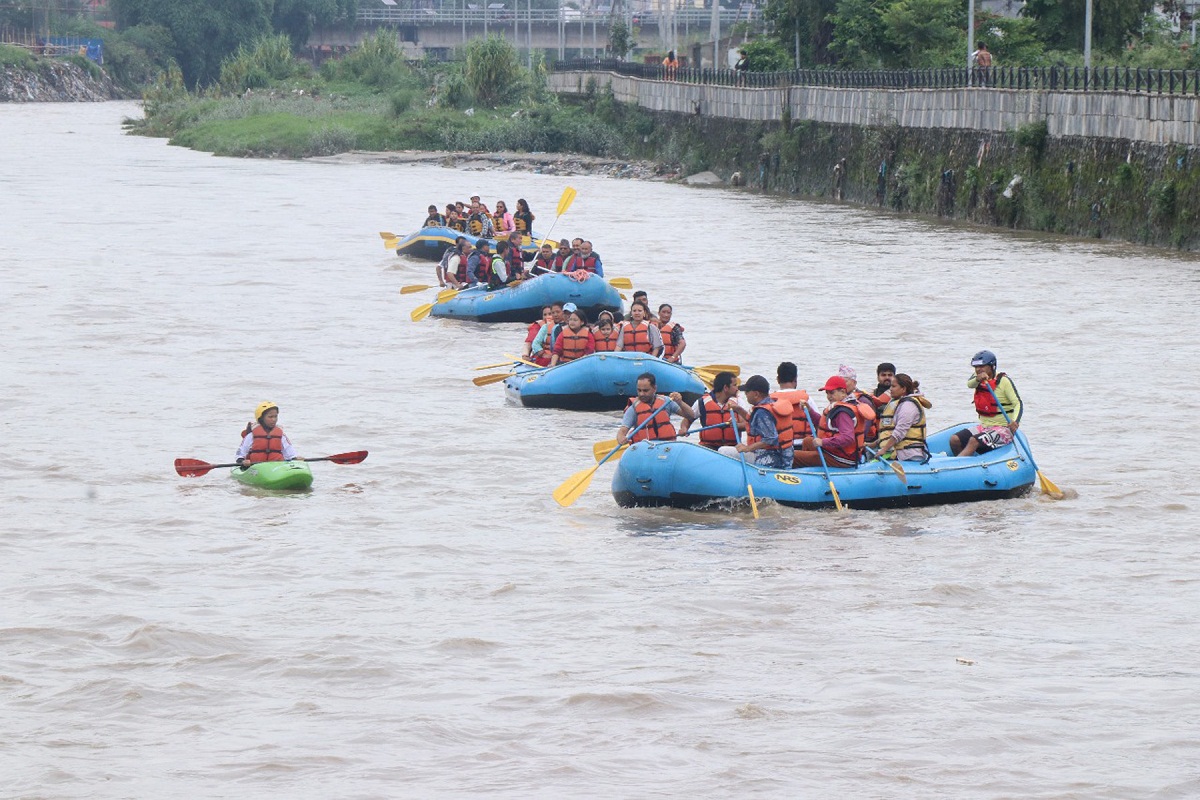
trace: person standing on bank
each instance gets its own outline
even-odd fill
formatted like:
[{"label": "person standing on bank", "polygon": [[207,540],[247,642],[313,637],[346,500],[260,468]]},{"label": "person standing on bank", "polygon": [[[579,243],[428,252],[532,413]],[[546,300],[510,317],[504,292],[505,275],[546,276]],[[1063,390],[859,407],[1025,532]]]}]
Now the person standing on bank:
[{"label": "person standing on bank", "polygon": [[279,407],[270,401],[259,404],[255,411],[256,424],[251,422],[243,432],[243,438],[235,459],[238,464],[244,468],[253,464],[270,461],[301,461],[290,441],[278,425]]},{"label": "person standing on bank", "polygon": [[[985,453],[1009,444],[1017,430],[1023,413],[1023,404],[1014,383],[1005,373],[996,373],[997,359],[993,351],[981,350],[972,357],[971,365],[976,373],[967,381],[968,388],[974,389],[974,404],[980,421],[974,432],[964,427],[949,438],[953,455],[966,457]],[[1007,413],[1007,420],[1002,410]]]}]

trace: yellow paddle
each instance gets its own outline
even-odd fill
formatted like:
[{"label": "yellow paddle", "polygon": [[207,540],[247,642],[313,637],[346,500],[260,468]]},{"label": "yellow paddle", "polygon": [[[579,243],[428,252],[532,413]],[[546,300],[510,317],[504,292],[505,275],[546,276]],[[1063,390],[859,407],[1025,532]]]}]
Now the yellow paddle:
[{"label": "yellow paddle", "polygon": [[431,285],[410,285],[401,287],[400,294],[403,295],[425,291],[435,287]]},{"label": "yellow paddle", "polygon": [[385,249],[392,250],[396,250],[400,242],[400,239],[396,238],[391,239],[385,239],[384,242]]},{"label": "yellow paddle", "polygon": [[[1024,452],[1035,471],[1039,480],[1041,491],[1050,498],[1056,500],[1061,500],[1065,498],[1065,493],[1051,481],[1043,475],[1033,458],[1032,454],[1027,447],[1022,446],[1014,430],[1012,438],[1018,453]],[[1005,420],[1011,425],[1011,419],[1001,403],[990,383],[985,385],[995,402]]]},{"label": "yellow paddle", "polygon": [[[747,491],[751,506],[754,519],[759,519],[759,512],[757,503],[750,480],[745,454],[739,450],[738,454],[741,462],[743,477],[746,482]],[[738,431],[736,416],[732,408],[729,413],[730,415],[730,422],[734,435],[735,440],[740,441],[740,435]],[[747,426],[747,435],[749,439],[749,432]]]},{"label": "yellow paddle", "polygon": [[615,277],[607,280],[615,288],[628,290],[634,288],[631,279],[624,277]]},{"label": "yellow paddle", "polygon": [[389,232],[384,232],[382,231],[378,233],[382,239],[387,240],[392,239],[396,239],[400,238],[396,234]]},{"label": "yellow paddle", "polygon": [[534,362],[527,360],[522,357],[515,356],[510,354],[505,353],[501,354],[509,358],[510,358],[514,361],[530,366],[539,368],[543,368],[542,366]]},{"label": "yellow paddle", "polygon": [[[589,486],[595,473],[602,464],[617,453],[618,448],[614,448],[610,453],[593,466],[572,475],[553,492],[553,498],[560,506],[567,507],[573,504]],[[668,407],[665,403],[656,412],[649,414],[644,421],[629,432],[627,439],[632,440],[633,436]]]},{"label": "yellow paddle", "polygon": [[549,238],[560,217],[566,212],[574,201],[577,195],[577,191],[574,188],[567,186],[561,196],[556,210],[557,214],[556,218],[550,229],[538,245],[539,249]]},{"label": "yellow paddle", "polygon": [[[594,443],[593,449],[594,458],[599,462],[608,452],[617,447],[617,439],[612,439]],[[725,427],[729,427],[729,423],[720,423],[689,430],[679,436],[686,436],[706,430]],[[626,444],[617,455],[620,456],[628,446]]]},{"label": "yellow paddle", "polygon": [[483,386],[488,385],[502,381],[517,374],[514,371],[509,373],[500,373],[488,375],[477,376],[471,381],[477,386]]},{"label": "yellow paddle", "polygon": [[490,369],[495,369],[503,367],[511,367],[512,363],[511,359],[510,361],[503,362],[496,364],[479,366],[472,368],[474,371],[478,371]]},{"label": "yellow paddle", "polygon": [[878,452],[869,447],[863,448],[874,457],[873,460],[878,461],[890,467],[899,479],[905,484],[907,484],[907,478],[903,468],[897,462],[884,459]]},{"label": "yellow paddle", "polygon": [[419,306],[413,310],[410,316],[413,322],[418,322],[429,316],[434,306],[438,303],[444,302],[454,297],[462,290],[446,289],[439,293],[434,303],[427,303]]}]

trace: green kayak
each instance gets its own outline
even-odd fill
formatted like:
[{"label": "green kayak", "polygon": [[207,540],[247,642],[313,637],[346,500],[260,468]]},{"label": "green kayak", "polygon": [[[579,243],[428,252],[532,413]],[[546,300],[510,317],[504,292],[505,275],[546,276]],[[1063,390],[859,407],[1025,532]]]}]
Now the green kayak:
[{"label": "green kayak", "polygon": [[307,489],[312,485],[313,477],[309,465],[302,461],[272,461],[255,464],[246,469],[234,468],[231,473],[235,479],[244,484],[259,488],[276,490],[287,489]]}]

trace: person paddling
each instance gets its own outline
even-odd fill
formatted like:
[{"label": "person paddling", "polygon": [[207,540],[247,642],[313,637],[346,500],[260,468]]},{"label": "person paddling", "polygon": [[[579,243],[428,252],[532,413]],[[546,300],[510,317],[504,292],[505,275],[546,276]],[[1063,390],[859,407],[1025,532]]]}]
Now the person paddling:
[{"label": "person paddling", "polygon": [[736,446],[737,451],[743,453],[753,453],[754,465],[777,469],[789,469],[793,466],[794,446],[791,402],[782,398],[777,399],[770,396],[770,384],[764,376],[754,375],[738,388],[745,393],[747,401],[752,407],[749,413],[740,407],[731,408],[746,422],[747,441]]},{"label": "person paddling", "polygon": [[821,454],[817,449],[823,450],[825,465],[829,468],[857,468],[865,442],[857,427],[860,404],[848,399],[847,380],[838,374],[830,377],[822,388],[830,404],[819,418],[817,435],[808,437],[803,441],[801,451],[795,454],[795,463],[799,466],[809,467],[822,466]]},{"label": "person paddling", "polygon": [[259,404],[255,411],[255,423],[248,424],[243,434],[243,438],[235,459],[243,468],[253,464],[270,461],[304,460],[296,452],[290,441],[277,424],[279,413],[277,404],[268,401]]},{"label": "person paddling", "polygon": [[979,423],[974,432],[966,428],[961,429],[949,439],[953,455],[966,457],[985,453],[1011,443],[1018,428],[1023,411],[1023,404],[1014,383],[1005,373],[997,373],[997,358],[991,350],[981,350],[972,357],[971,364],[975,373],[967,382],[968,388],[974,389],[974,404],[978,415]]},{"label": "person paddling", "polygon": [[[730,424],[730,408],[735,405],[739,389],[734,372],[722,371],[714,376],[711,391],[702,396],[692,407],[696,420],[700,423],[699,444],[715,451],[722,447],[735,447],[739,442],[738,435]],[[679,435],[686,435],[690,428],[691,420],[685,420],[679,426]]]},{"label": "person paddling", "polygon": [[625,412],[616,437],[619,445],[629,444],[628,433],[649,419],[650,421],[633,435],[632,441],[636,442],[644,440],[675,440],[676,430],[670,419],[671,414],[677,414],[690,422],[695,420],[695,413],[684,403],[680,392],[673,392],[667,397],[657,395],[656,378],[652,372],[646,372],[638,376],[637,385],[637,397],[631,400]]},{"label": "person paddling", "polygon": [[447,218],[440,214],[437,206],[431,204],[428,208],[427,213],[427,217],[422,227],[445,227],[447,223]]},{"label": "person paddling", "polygon": [[460,281],[460,274],[465,277],[465,267],[463,263],[467,257],[467,239],[462,236],[458,236],[454,245],[446,250],[436,269],[439,285],[443,287],[449,285],[453,288],[458,289],[464,288],[466,284]]},{"label": "person paddling", "polygon": [[[794,443],[801,443],[813,433],[808,421],[810,417],[815,420],[821,413],[812,403],[807,392],[798,388],[798,369],[794,362],[780,362],[777,368],[778,391],[771,393],[772,398],[785,400],[792,404],[793,411],[792,416],[793,439]],[[797,448],[794,452],[799,452]]]}]

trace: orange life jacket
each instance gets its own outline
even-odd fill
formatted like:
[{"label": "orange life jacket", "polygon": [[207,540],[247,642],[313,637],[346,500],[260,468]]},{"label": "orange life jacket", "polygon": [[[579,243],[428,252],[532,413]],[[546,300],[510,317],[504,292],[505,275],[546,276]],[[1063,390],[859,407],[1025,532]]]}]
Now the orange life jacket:
[{"label": "orange life jacket", "polygon": [[878,428],[877,419],[877,412],[873,396],[856,389],[853,395],[853,402],[857,403],[859,412],[856,422],[856,428],[858,435],[866,441],[874,441],[877,437]]},{"label": "orange life jacket", "polygon": [[673,332],[677,327],[681,336],[683,333],[683,328],[673,321],[660,327],[664,349],[662,355],[664,359],[670,358],[675,352]]},{"label": "orange life jacket", "polygon": [[798,389],[779,390],[770,394],[770,398],[786,400],[791,403],[793,408],[792,417],[793,440],[797,441],[811,435],[812,430],[805,412],[809,397],[806,391]]},{"label": "orange life jacket", "polygon": [[636,442],[649,439],[654,440],[676,440],[676,430],[670,421],[668,413],[659,411],[667,404],[668,400],[660,396],[655,399],[653,406],[645,404],[636,398],[630,399],[630,404],[634,407],[636,415],[635,427],[639,426],[653,415],[653,419],[631,437],[631,442]]},{"label": "orange life jacket", "polygon": [[594,334],[596,352],[611,352],[616,350],[616,345],[618,340],[619,332],[616,328],[613,328],[608,336],[603,335],[597,331]]},{"label": "orange life jacket", "polygon": [[[770,413],[774,419],[778,437],[778,445],[766,448],[770,450],[784,450],[794,447],[793,406],[789,400],[782,398],[776,398],[769,396],[753,408],[756,409],[762,408]],[[752,445],[762,441],[762,437],[750,434],[747,423],[747,444]]]},{"label": "orange life jacket", "polygon": [[251,432],[253,436],[252,444],[245,461],[251,463],[257,463],[269,461],[281,461],[285,460],[282,453],[283,430],[277,425],[268,432],[261,424],[257,424]]},{"label": "orange life jacket", "polygon": [[649,325],[646,321],[637,326],[632,322],[627,322],[623,328],[623,350],[629,352],[638,352],[649,353],[653,352],[649,330]]},{"label": "orange life jacket", "polygon": [[589,354],[588,341],[591,333],[585,328],[581,328],[577,334],[569,328],[565,328],[557,341],[561,343],[562,354],[560,356],[560,363],[571,361]]},{"label": "orange life jacket", "polygon": [[849,467],[856,467],[865,442],[863,431],[858,422],[861,404],[844,400],[833,404],[824,411],[818,424],[819,437],[824,440],[836,434],[829,421],[835,409],[842,408],[848,410],[854,420],[855,426],[855,443],[853,447],[836,449],[822,448],[828,460],[834,462],[836,466]]},{"label": "orange life jacket", "polygon": [[726,423],[724,427],[714,428],[699,431],[699,439],[701,444],[714,450],[722,446],[734,446],[739,442],[729,421],[730,412],[717,403],[710,391],[701,398],[700,411],[697,421],[702,428],[708,426]]}]

